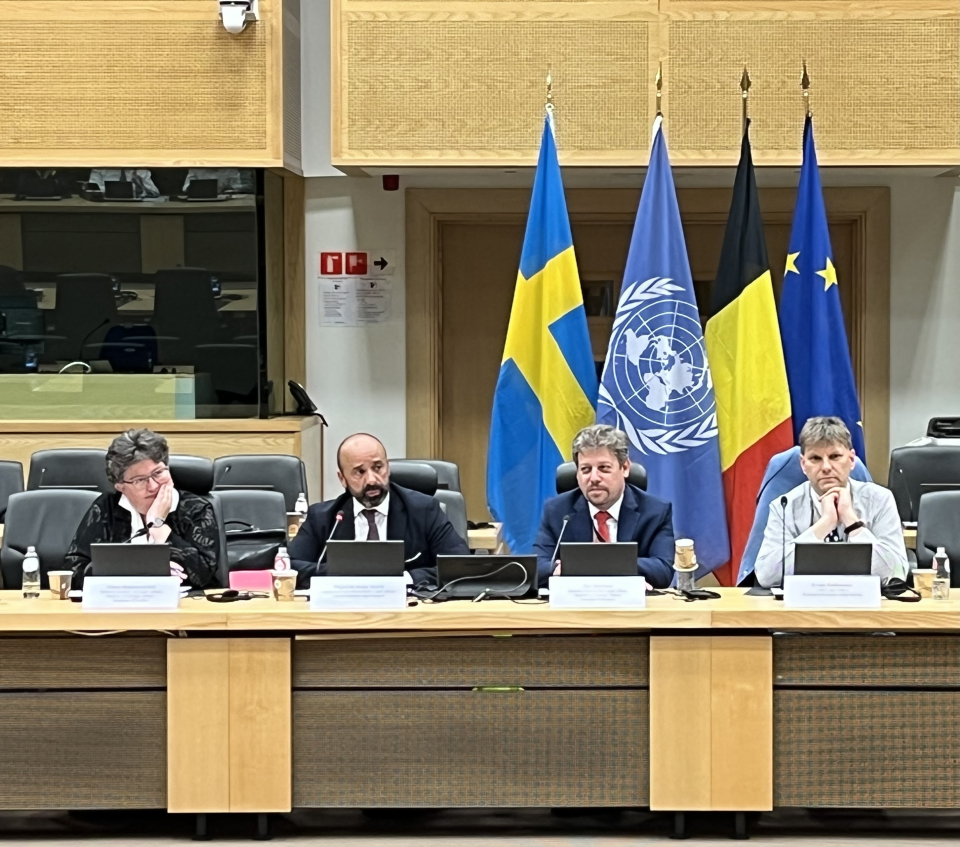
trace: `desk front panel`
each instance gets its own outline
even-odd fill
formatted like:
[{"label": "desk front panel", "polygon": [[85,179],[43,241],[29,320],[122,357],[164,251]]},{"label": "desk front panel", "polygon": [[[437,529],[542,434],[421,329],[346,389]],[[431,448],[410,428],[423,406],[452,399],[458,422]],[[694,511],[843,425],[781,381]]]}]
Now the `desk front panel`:
[{"label": "desk front panel", "polygon": [[167,761],[165,638],[149,637],[90,639],[28,636],[0,639],[0,778],[0,809],[125,809],[166,807]]},{"label": "desk front panel", "polygon": [[855,636],[797,635],[774,638],[774,801],[777,806],[960,808],[960,638],[954,635],[903,636],[871,635]]},{"label": "desk front panel", "polygon": [[293,745],[293,805],[297,807],[629,806],[646,806],[649,794],[648,637],[467,636],[463,637],[297,641],[294,646]]}]

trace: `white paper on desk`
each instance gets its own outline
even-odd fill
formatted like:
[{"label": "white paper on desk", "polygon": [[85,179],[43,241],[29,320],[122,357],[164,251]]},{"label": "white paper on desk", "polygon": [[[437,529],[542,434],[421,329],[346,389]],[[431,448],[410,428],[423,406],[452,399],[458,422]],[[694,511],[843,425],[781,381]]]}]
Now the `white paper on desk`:
[{"label": "white paper on desk", "polygon": [[175,576],[164,577],[85,577],[83,584],[82,609],[86,611],[173,611],[179,607],[181,580]]},{"label": "white paper on desk", "polygon": [[875,575],[836,576],[787,575],[784,579],[784,608],[807,609],[881,609],[880,577]]},{"label": "white paper on desk", "polygon": [[551,576],[549,580],[549,604],[552,609],[641,609],[646,607],[646,582],[644,576],[632,576],[593,577]]},{"label": "white paper on desk", "polygon": [[362,611],[395,610],[406,608],[406,577],[320,576],[311,578],[310,587],[310,611]]}]

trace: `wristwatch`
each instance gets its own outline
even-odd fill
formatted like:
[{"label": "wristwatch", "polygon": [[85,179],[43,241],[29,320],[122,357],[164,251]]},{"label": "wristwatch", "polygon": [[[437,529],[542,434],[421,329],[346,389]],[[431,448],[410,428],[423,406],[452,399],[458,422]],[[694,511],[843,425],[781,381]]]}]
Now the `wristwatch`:
[{"label": "wristwatch", "polygon": [[152,520],[149,527],[150,529],[157,528],[164,526],[166,522],[164,518],[157,517]]},{"label": "wristwatch", "polygon": [[863,521],[859,520],[847,526],[845,526],[844,529],[845,534],[849,536],[852,532],[864,527]]}]

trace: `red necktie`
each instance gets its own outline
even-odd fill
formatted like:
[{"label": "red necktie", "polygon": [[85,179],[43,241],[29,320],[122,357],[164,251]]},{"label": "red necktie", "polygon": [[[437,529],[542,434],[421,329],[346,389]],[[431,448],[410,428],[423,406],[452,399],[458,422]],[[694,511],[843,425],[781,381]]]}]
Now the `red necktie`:
[{"label": "red necktie", "polygon": [[376,522],[376,510],[370,509],[364,509],[360,512],[367,519],[368,525],[368,532],[367,541],[377,541],[381,540]]},{"label": "red necktie", "polygon": [[598,534],[601,541],[606,542],[610,542],[610,533],[608,523],[611,517],[610,513],[606,511],[598,511],[596,515]]}]

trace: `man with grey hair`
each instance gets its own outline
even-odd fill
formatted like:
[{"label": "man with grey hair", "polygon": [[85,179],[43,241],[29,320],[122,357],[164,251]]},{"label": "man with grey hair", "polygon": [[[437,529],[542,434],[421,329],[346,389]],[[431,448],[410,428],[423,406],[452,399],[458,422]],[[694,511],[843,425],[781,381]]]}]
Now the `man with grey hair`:
[{"label": "man with grey hair", "polygon": [[541,524],[535,544],[538,560],[538,580],[541,587],[546,587],[551,574],[561,574],[561,563],[552,561],[560,534],[566,542],[636,542],[638,547],[637,571],[654,587],[668,587],[673,575],[674,540],[671,505],[628,483],[630,464],[626,433],[607,425],[596,424],[582,429],[574,439],[572,449],[579,488],[552,498],[545,503]]},{"label": "man with grey hair", "polygon": [[793,574],[795,547],[796,543],[841,542],[873,544],[871,572],[885,580],[892,577],[906,579],[907,560],[901,525],[894,498],[890,491],[872,482],[859,482],[850,478],[855,458],[850,432],[842,420],[836,417],[815,417],[807,420],[800,434],[800,465],[808,481],[795,488],[778,501],[772,502],[755,570],[758,583],[767,587],[780,585],[781,573]]},{"label": "man with grey hair", "polygon": [[91,559],[91,545],[97,543],[170,544],[170,572],[192,588],[204,588],[214,584],[219,555],[219,532],[211,504],[204,498],[175,488],[169,470],[169,450],[165,437],[146,429],[130,429],[114,439],[106,453],[106,474],[116,491],[102,495],[93,502],[78,528],[65,560],[65,566],[74,571],[74,585],[81,584]]}]

